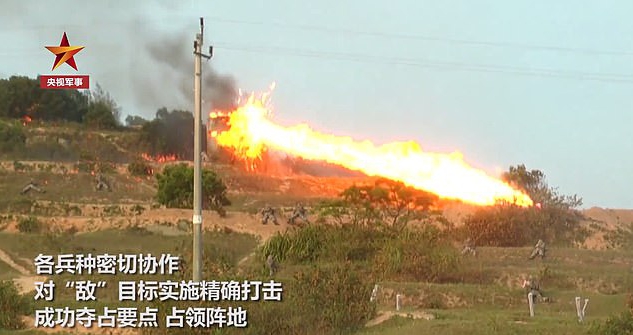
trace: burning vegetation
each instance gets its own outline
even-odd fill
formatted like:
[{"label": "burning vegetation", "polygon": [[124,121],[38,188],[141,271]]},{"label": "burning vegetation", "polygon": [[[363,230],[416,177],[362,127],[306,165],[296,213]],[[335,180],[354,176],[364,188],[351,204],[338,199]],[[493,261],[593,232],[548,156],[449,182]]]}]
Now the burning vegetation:
[{"label": "burning vegetation", "polygon": [[176,161],[177,159],[176,155],[159,155],[151,156],[150,154],[146,153],[142,153],[140,157],[149,162],[163,163]]},{"label": "burning vegetation", "polygon": [[23,126],[27,126],[28,124],[32,122],[32,118],[30,116],[26,115],[22,117],[21,121]]},{"label": "burning vegetation", "polygon": [[531,207],[534,203],[527,194],[513,187],[500,179],[488,175],[483,171],[474,168],[465,163],[460,153],[447,154],[424,152],[418,144],[412,141],[376,145],[368,140],[358,141],[349,137],[320,133],[303,124],[287,127],[274,123],[271,119],[271,109],[269,103],[270,91],[260,95],[251,94],[246,100],[240,101],[237,108],[230,113],[210,112],[210,122],[216,126],[209,133],[218,146],[228,149],[235,158],[244,162],[249,170],[256,170],[265,159],[266,155],[272,150],[303,159],[328,163],[371,176],[376,176],[402,182],[408,186],[433,193],[444,199],[454,199],[481,206],[493,205],[499,202],[511,203],[524,207]]}]

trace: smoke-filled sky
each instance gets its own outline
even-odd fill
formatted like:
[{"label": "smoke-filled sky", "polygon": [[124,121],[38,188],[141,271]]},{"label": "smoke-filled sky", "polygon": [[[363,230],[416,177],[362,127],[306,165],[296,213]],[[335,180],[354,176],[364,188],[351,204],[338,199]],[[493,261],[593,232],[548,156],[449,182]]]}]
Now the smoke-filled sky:
[{"label": "smoke-filled sky", "polygon": [[[198,17],[205,17],[205,52],[213,44],[214,57],[204,63],[204,107],[231,105],[236,90],[263,91],[273,82],[277,82],[273,96],[276,118],[282,124],[308,123],[318,130],[377,142],[414,139],[426,150],[443,152],[460,151],[467,162],[494,175],[520,162],[543,171],[562,194],[581,194],[587,207],[633,208],[633,111],[633,20],[633,1],[585,2],[566,0],[551,2],[481,0],[373,2],[363,1],[199,1],[70,1],[0,0],[0,76],[50,74],[54,57],[44,46],[58,45],[65,30],[71,45],[86,46],[75,58],[80,74],[88,74],[121,104],[123,116],[131,114],[152,118],[159,107],[193,109],[193,41],[198,30]],[[78,73],[65,64],[54,72],[61,74]]]}]

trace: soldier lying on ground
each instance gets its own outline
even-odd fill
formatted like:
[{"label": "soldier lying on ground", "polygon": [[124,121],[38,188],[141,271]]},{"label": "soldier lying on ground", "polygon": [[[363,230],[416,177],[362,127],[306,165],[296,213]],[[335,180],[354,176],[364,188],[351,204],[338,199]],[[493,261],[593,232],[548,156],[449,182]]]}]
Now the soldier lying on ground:
[{"label": "soldier lying on ground", "polygon": [[22,189],[21,194],[25,194],[32,190],[41,193],[45,193],[45,191],[40,188],[39,187],[37,183],[32,179],[31,179],[29,183]]},{"label": "soldier lying on ground", "polygon": [[95,180],[96,182],[96,190],[99,191],[106,189],[110,192],[112,191],[112,190],[109,184],[104,176],[100,173],[98,174],[97,175]]}]

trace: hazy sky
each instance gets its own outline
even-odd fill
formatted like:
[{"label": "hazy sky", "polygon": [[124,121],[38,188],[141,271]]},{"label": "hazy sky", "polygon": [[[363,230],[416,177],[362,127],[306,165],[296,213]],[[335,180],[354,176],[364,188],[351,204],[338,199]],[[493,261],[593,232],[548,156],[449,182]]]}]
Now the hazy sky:
[{"label": "hazy sky", "polygon": [[[58,45],[65,30],[71,45],[86,46],[75,58],[80,74],[87,74],[100,83],[122,106],[124,115],[135,114],[151,118],[159,107],[192,109],[193,103],[185,94],[193,90],[191,59],[199,16],[205,17],[205,48],[214,44],[214,56],[205,70],[230,86],[232,80],[244,91],[263,91],[274,81],[277,85],[273,96],[276,118],[282,125],[306,122],[318,130],[382,143],[395,140],[416,140],[425,150],[442,152],[461,151],[467,163],[496,175],[510,165],[522,164],[545,171],[549,182],[565,194],[576,193],[584,197],[585,207],[633,208],[633,110],[633,26],[631,1],[420,1],[244,1],[68,1],[0,0],[0,76],[50,74],[54,58],[44,45]],[[65,64],[56,73],[78,73]]]}]

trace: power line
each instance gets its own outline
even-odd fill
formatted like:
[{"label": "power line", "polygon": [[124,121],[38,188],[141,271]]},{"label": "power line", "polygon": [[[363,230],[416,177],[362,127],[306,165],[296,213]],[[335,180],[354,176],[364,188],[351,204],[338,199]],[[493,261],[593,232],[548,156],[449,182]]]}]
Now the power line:
[{"label": "power line", "polygon": [[483,46],[541,50],[566,52],[571,53],[594,54],[629,56],[633,55],[633,51],[611,50],[601,50],[586,48],[578,48],[531,44],[525,44],[509,42],[502,42],[447,38],[434,36],[406,34],[390,33],[366,31],[354,30],[337,27],[337,28],[322,26],[291,24],[257,21],[250,21],[220,18],[221,17],[212,17],[211,19],[217,22],[221,22],[233,24],[266,25],[270,25],[285,28],[292,28],[300,30],[328,32],[329,33],[359,35],[379,37],[415,40],[422,40],[455,44],[474,45]]},{"label": "power line", "polygon": [[[573,71],[567,71],[552,69],[529,68],[486,64],[471,64],[459,62],[452,62],[435,60],[389,57],[384,57],[365,54],[340,53],[270,46],[247,46],[220,42],[215,44],[215,48],[231,51],[254,53],[264,53],[288,56],[305,57],[328,60],[333,60],[386,65],[398,65],[449,70],[455,70],[473,72],[494,73],[529,76],[561,78],[619,83],[633,83],[633,74],[603,73],[597,73]],[[35,52],[16,53],[15,49],[10,53],[0,53],[0,56],[24,56]]]},{"label": "power line", "polygon": [[456,62],[450,62],[420,59],[392,58],[358,54],[337,53],[308,50],[292,49],[276,47],[259,47],[245,46],[217,43],[215,48],[231,51],[254,53],[260,53],[278,54],[288,56],[306,57],[322,59],[370,63],[388,65],[399,65],[450,70],[457,70],[477,72],[497,73],[519,75],[562,78],[599,81],[608,82],[629,83],[633,82],[633,75],[629,74],[603,73],[596,73],[572,71],[565,71],[549,69],[540,69],[481,64],[471,64]]},{"label": "power line", "polygon": [[[207,17],[215,23],[256,25],[263,26],[274,26],[282,28],[309,31],[314,31],[335,34],[344,34],[362,36],[368,36],[395,39],[399,39],[427,41],[461,45],[481,46],[530,50],[537,50],[596,55],[627,56],[633,56],[633,51],[619,50],[603,50],[588,48],[565,47],[548,45],[528,44],[500,41],[491,41],[451,38],[425,35],[424,35],[355,30],[339,27],[334,27],[283,23],[275,22],[255,21],[221,18],[223,17]],[[189,19],[191,17],[185,16],[172,16],[160,19],[145,19],[138,21],[107,21],[93,22],[88,25],[73,24],[53,25],[40,25],[16,28],[12,26],[11,31],[22,30],[54,29],[55,28],[81,28],[83,29],[96,26],[118,26],[128,23],[137,23],[141,24],[149,22],[165,23],[176,17]]]}]

